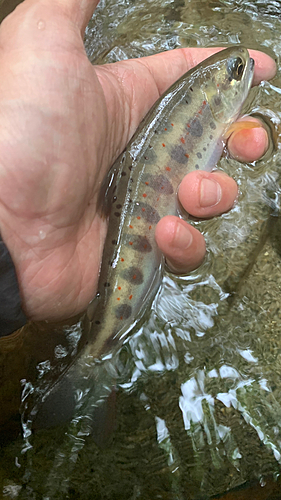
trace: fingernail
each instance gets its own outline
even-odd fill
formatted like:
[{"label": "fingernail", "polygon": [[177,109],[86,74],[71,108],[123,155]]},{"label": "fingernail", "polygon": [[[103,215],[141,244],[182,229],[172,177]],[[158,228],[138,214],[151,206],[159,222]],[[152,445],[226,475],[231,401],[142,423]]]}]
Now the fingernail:
[{"label": "fingernail", "polygon": [[220,184],[218,182],[208,179],[202,179],[200,189],[200,206],[203,207],[210,207],[215,205],[219,203],[221,199],[222,193]]},{"label": "fingernail", "polygon": [[189,248],[193,240],[193,239],[192,235],[188,229],[187,229],[179,222],[176,229],[173,244],[177,247],[183,250]]}]

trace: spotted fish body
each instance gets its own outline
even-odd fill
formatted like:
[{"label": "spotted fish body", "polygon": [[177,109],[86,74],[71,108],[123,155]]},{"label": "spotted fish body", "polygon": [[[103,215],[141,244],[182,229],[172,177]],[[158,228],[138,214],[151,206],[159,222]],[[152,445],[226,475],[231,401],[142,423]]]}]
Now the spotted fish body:
[{"label": "spotted fish body", "polygon": [[[246,49],[234,46],[209,58],[179,79],[155,104],[129,143],[125,151],[114,164],[105,181],[103,211],[109,218],[108,232],[105,243],[97,296],[89,307],[85,319],[84,326],[89,342],[78,359],[55,387],[54,392],[64,398],[66,382],[75,381],[75,387],[79,386],[83,362],[107,352],[118,339],[123,339],[134,326],[152,300],[161,281],[163,258],[158,249],[154,237],[156,225],[164,215],[178,215],[177,191],[180,182],[187,173],[195,169],[212,170],[221,156],[223,145],[223,138],[231,124],[237,117],[251,85],[254,65]],[[48,406],[52,406],[52,391],[47,396]]]}]

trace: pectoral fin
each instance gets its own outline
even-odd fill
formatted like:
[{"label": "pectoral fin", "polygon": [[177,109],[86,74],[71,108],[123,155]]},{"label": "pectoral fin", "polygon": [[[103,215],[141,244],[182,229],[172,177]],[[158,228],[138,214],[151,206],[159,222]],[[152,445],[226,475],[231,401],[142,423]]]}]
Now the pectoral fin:
[{"label": "pectoral fin", "polygon": [[228,129],[224,136],[224,140],[228,139],[232,133],[246,129],[260,128],[263,126],[260,122],[248,120],[240,120],[242,121],[237,121],[232,124]]}]

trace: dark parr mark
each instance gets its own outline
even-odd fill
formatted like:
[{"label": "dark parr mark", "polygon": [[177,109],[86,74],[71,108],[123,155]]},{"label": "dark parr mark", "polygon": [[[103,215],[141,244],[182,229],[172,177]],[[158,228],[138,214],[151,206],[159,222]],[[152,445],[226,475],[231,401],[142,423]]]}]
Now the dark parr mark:
[{"label": "dark parr mark", "polygon": [[203,133],[203,127],[198,118],[194,118],[194,119],[189,125],[188,130],[191,135],[195,137],[201,137]]},{"label": "dark parr mark", "polygon": [[125,270],[121,273],[121,277],[130,283],[134,285],[139,285],[143,283],[143,275],[141,271],[136,267],[133,266]]},{"label": "dark parr mark", "polygon": [[160,217],[157,211],[152,207],[149,204],[141,202],[137,202],[139,203],[134,205],[134,215],[137,217],[141,217],[145,220],[150,223],[156,224],[160,221]]},{"label": "dark parr mark", "polygon": [[199,159],[201,159],[202,158],[202,154],[200,152],[196,152],[198,153],[196,154]]},{"label": "dark parr mark", "polygon": [[137,235],[128,235],[128,239],[127,244],[128,245],[134,250],[138,252],[144,253],[148,253],[152,251],[152,249],[151,245],[148,240],[145,236]]},{"label": "dark parr mark", "polygon": [[210,128],[213,130],[217,129],[216,128],[216,124],[214,122],[210,122]]},{"label": "dark parr mark", "polygon": [[168,195],[173,193],[174,192],[173,187],[168,178],[162,174],[158,175],[146,174],[142,176],[142,182],[151,187],[154,191]]},{"label": "dark parr mark", "polygon": [[120,204],[116,205],[117,210],[118,209],[121,209],[123,207],[121,206],[123,205]]},{"label": "dark parr mark", "polygon": [[179,145],[177,145],[171,150],[170,155],[171,159],[175,160],[176,162],[181,164],[185,164],[188,162],[188,158],[186,155],[186,151],[183,146]]},{"label": "dark parr mark", "polygon": [[105,282],[104,285],[104,287],[110,287],[110,283],[109,282]]},{"label": "dark parr mark", "polygon": [[115,314],[117,318],[123,320],[127,319],[131,316],[132,310],[131,306],[130,306],[126,304],[123,304],[115,308]]},{"label": "dark parr mark", "polygon": [[117,217],[120,217],[121,213],[120,215],[120,212],[116,212],[113,214]]},{"label": "dark parr mark", "polygon": [[216,106],[222,105],[221,104],[221,96],[215,96],[214,98],[214,102]]}]

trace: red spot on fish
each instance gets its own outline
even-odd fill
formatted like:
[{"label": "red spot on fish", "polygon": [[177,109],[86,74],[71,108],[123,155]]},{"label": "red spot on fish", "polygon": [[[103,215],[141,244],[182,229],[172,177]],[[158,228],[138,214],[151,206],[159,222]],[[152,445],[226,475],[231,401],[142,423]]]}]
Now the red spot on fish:
[{"label": "red spot on fish", "polygon": [[137,219],[140,220],[142,218],[139,216],[137,216]]},{"label": "red spot on fish", "polygon": [[120,298],[117,298],[118,301],[120,301]]},{"label": "red spot on fish", "polygon": [[152,226],[150,224],[149,229],[150,231],[152,227]]},{"label": "red spot on fish", "polygon": [[183,137],[179,140],[184,144],[185,144],[185,139]]},{"label": "red spot on fish", "polygon": [[131,300],[133,296],[134,295],[130,295],[129,298],[129,300]]},{"label": "red spot on fish", "polygon": [[121,258],[121,262],[124,262],[124,258]]},{"label": "red spot on fish", "polygon": [[185,154],[185,157],[189,158],[189,155],[187,154]]},{"label": "red spot on fish", "polygon": [[124,317],[120,316],[120,320],[124,319],[122,318]]},{"label": "red spot on fish", "polygon": [[166,128],[163,130],[167,131],[167,128]]},{"label": "red spot on fish", "polygon": [[200,109],[198,113],[201,114],[202,114],[202,109]]},{"label": "red spot on fish", "polygon": [[147,197],[147,194],[144,193],[142,196],[145,198]]},{"label": "red spot on fish", "polygon": [[160,198],[158,196],[157,201],[158,202]]},{"label": "red spot on fish", "polygon": [[121,290],[121,287],[119,285],[118,290]]},{"label": "red spot on fish", "polygon": [[172,124],[171,122],[171,126],[174,126],[173,122]]},{"label": "red spot on fish", "polygon": [[166,171],[171,171],[171,169],[168,165],[166,168]]},{"label": "red spot on fish", "polygon": [[162,143],[162,146],[165,147],[165,145],[166,144]]},{"label": "red spot on fish", "polygon": [[190,124],[187,124],[187,127],[190,128]]},{"label": "red spot on fish", "polygon": [[164,186],[161,186],[162,191],[164,188]]},{"label": "red spot on fish", "polygon": [[133,276],[134,281],[137,277],[136,275],[133,275]]},{"label": "red spot on fish", "polygon": [[132,229],[133,229],[133,226],[131,225],[128,226]]},{"label": "red spot on fish", "polygon": [[205,106],[206,105],[206,101],[204,100],[203,102],[203,106]]},{"label": "red spot on fish", "polygon": [[149,183],[147,182],[144,183],[147,185],[149,185]]},{"label": "red spot on fish", "polygon": [[219,87],[220,86],[218,82],[217,87]]},{"label": "red spot on fish", "polygon": [[142,208],[142,211],[145,212],[145,208]]},{"label": "red spot on fish", "polygon": [[133,242],[129,242],[129,245],[133,245]]},{"label": "red spot on fish", "polygon": [[146,243],[143,247],[145,250],[147,248],[147,244]]}]

